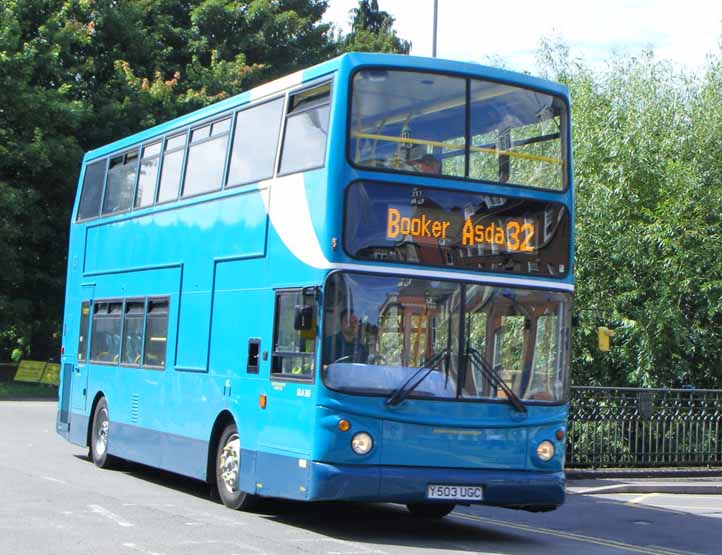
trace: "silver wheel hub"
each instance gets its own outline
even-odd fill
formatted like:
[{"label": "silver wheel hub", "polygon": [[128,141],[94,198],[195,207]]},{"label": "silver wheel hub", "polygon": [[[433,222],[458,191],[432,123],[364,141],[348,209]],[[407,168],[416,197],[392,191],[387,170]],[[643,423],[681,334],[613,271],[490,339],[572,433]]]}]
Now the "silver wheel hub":
[{"label": "silver wheel hub", "polygon": [[109,426],[107,410],[104,408],[99,413],[95,428],[95,450],[97,455],[101,457],[104,455],[107,449]]},{"label": "silver wheel hub", "polygon": [[229,437],[224,446],[219,461],[219,468],[222,481],[227,491],[234,494],[237,490],[237,484],[240,462],[240,442],[237,434],[234,434]]}]

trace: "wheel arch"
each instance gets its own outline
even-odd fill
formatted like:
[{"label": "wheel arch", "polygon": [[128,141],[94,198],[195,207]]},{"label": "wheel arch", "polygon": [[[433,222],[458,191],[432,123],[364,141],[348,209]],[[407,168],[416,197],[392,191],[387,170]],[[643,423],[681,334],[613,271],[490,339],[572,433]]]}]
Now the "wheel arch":
[{"label": "wheel arch", "polygon": [[90,446],[93,419],[96,407],[101,398],[105,398],[105,393],[101,390],[96,393],[96,394],[91,405],[86,433],[86,441],[85,445],[86,447]]},{"label": "wheel arch", "polygon": [[206,475],[206,482],[210,484],[216,484],[216,479],[215,464],[217,445],[223,431],[228,424],[236,424],[236,420],[233,415],[229,410],[225,409],[218,414],[213,426],[208,444],[207,466]]}]

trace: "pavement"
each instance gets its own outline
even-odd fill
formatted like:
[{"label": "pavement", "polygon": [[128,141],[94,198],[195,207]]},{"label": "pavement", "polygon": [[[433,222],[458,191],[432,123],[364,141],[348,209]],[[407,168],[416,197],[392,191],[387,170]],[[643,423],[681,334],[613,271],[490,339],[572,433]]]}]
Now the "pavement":
[{"label": "pavement", "polygon": [[576,494],[620,494],[625,493],[646,494],[651,493],[689,495],[722,495],[722,475],[715,477],[684,478],[666,477],[638,478],[604,478],[568,479],[567,484],[567,491]]}]

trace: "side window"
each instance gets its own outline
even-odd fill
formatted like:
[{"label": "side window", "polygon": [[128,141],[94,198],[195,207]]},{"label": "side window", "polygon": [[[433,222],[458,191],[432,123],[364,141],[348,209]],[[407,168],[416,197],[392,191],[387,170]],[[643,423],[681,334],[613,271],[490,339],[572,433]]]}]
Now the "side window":
[{"label": "side window", "polygon": [[106,189],[104,197],[102,214],[106,215],[129,210],[131,206],[137,168],[138,154],[138,149],[110,159],[108,171]]},{"label": "side window", "polygon": [[231,121],[230,116],[226,118],[195,129],[191,132],[184,186],[182,195],[186,197],[219,190],[221,188]]},{"label": "side window", "polygon": [[185,132],[166,139],[164,154],[162,164],[161,176],[157,201],[159,203],[175,200],[178,198],[178,192],[183,166],[183,159],[187,136]]},{"label": "side window", "polygon": [[79,362],[86,362],[88,340],[88,336],[90,316],[90,308],[88,300],[81,303],[81,309],[77,355],[77,360]]},{"label": "side window", "polygon": [[316,319],[317,309],[315,301],[310,306],[309,314],[313,315],[309,330],[299,329],[299,318],[297,318],[297,308],[309,307],[310,298],[304,299],[301,290],[277,292],[275,310],[275,321],[271,373],[272,377],[304,378],[309,380],[313,375],[317,331]]},{"label": "side window", "polygon": [[143,365],[155,368],[164,368],[166,361],[166,354],[168,325],[169,303],[168,298],[157,298],[148,300],[145,334]]},{"label": "side window", "polygon": [[328,131],[328,124],[330,109],[330,99],[331,83],[325,84],[291,95],[290,98],[281,156],[280,173],[285,174],[303,171],[324,166]]},{"label": "side window", "polygon": [[115,364],[119,359],[123,302],[96,302],[93,307],[93,317],[90,361]]},{"label": "side window", "polygon": [[273,176],[284,99],[280,98],[242,111],[237,114],[227,182],[228,187],[256,182]]},{"label": "side window", "polygon": [[259,370],[260,348],[261,344],[261,340],[258,338],[252,338],[248,340],[247,372],[247,373],[258,374]]},{"label": "side window", "polygon": [[123,340],[122,347],[121,364],[126,365],[139,366],[141,361],[143,341],[143,327],[145,312],[145,304],[144,300],[127,300],[125,306],[125,312],[123,328]]},{"label": "side window", "polygon": [[153,204],[156,184],[160,161],[161,148],[162,144],[160,141],[146,146],[143,149],[140,167],[140,171],[134,207],[137,208],[147,207]]},{"label": "side window", "polygon": [[100,206],[104,183],[106,159],[86,166],[77,219],[82,220],[98,217],[100,212]]}]

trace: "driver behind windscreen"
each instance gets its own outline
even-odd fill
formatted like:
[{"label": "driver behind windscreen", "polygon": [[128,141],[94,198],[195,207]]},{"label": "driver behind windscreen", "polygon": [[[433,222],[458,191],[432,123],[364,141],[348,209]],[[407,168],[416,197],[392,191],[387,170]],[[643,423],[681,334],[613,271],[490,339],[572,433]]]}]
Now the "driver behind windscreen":
[{"label": "driver behind windscreen", "polygon": [[325,363],[328,364],[335,362],[353,362],[366,363],[368,358],[368,348],[361,340],[361,335],[360,324],[358,318],[351,309],[343,308],[340,313],[340,329],[336,334],[324,337],[324,343]]}]

